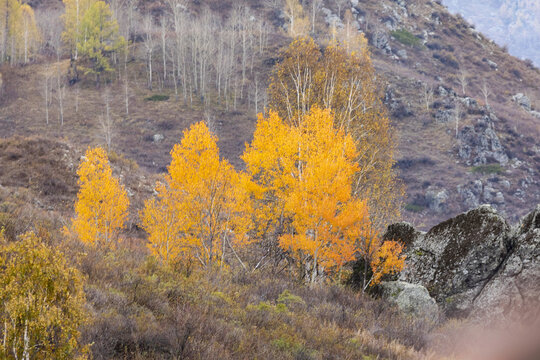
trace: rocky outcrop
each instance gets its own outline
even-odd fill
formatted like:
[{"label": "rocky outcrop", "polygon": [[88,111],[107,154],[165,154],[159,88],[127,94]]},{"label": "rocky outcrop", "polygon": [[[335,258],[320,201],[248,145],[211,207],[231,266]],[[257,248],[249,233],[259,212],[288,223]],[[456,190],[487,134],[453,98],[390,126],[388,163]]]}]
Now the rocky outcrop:
[{"label": "rocky outcrop", "polygon": [[378,30],[373,33],[372,38],[372,43],[374,47],[381,50],[387,54],[390,54],[392,50],[390,46],[388,34],[384,31]]},{"label": "rocky outcrop", "polygon": [[459,147],[458,154],[461,159],[468,165],[476,166],[496,162],[503,166],[507,164],[509,159],[494,129],[493,120],[490,115],[487,115],[477,121],[473,126],[466,126],[461,129],[458,134],[458,143]]},{"label": "rocky outcrop", "polygon": [[540,204],[533,212],[523,218],[514,233],[513,241],[513,249],[499,270],[490,280],[474,302],[474,308],[475,312],[493,316],[503,316],[517,314],[521,316],[526,316],[532,312],[536,316],[540,315]]},{"label": "rocky outcrop", "polygon": [[527,96],[522,93],[518,93],[512,97],[512,100],[515,102],[524,109],[529,112],[532,110],[531,105],[531,100]]},{"label": "rocky outcrop", "polygon": [[400,310],[407,314],[434,322],[438,320],[439,316],[439,310],[436,301],[432,298],[427,290],[424,286],[400,281],[390,281],[381,283],[382,296],[390,302],[396,304]]},{"label": "rocky outcrop", "polygon": [[[460,196],[465,211],[477,207],[481,204],[490,204],[500,210],[505,204],[505,198],[503,192],[496,188],[494,183],[488,181],[484,183],[480,180],[476,180],[465,184],[458,185],[457,191]],[[504,187],[507,191],[510,187],[510,183],[505,180],[498,185]]]},{"label": "rocky outcrop", "polygon": [[451,316],[462,316],[482,314],[504,315],[527,309],[540,309],[540,204],[533,213],[525,217],[517,227],[513,228],[491,207],[484,205],[446,221],[434,227],[426,233],[416,231],[412,226],[402,223],[390,226],[384,238],[402,239],[408,244],[406,266],[398,280],[425,286],[445,314]]},{"label": "rocky outcrop", "polygon": [[434,187],[429,187],[426,192],[425,197],[426,203],[429,209],[433,210],[436,213],[441,214],[447,212],[448,206],[449,195],[447,189],[441,189]]}]

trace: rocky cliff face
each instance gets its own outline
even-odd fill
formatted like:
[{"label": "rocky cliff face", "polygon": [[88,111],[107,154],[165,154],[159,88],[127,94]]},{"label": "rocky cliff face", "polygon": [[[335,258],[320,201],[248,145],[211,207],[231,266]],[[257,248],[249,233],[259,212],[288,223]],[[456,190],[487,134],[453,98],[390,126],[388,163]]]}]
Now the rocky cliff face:
[{"label": "rocky cliff face", "polygon": [[484,205],[446,221],[434,227],[426,233],[416,231],[412,226],[405,223],[392,225],[384,238],[401,239],[407,246],[407,266],[400,276],[400,280],[425,286],[447,316],[494,316],[509,316],[517,313],[521,314],[540,310],[540,205],[532,212],[521,220],[519,225],[512,227],[493,208]]}]

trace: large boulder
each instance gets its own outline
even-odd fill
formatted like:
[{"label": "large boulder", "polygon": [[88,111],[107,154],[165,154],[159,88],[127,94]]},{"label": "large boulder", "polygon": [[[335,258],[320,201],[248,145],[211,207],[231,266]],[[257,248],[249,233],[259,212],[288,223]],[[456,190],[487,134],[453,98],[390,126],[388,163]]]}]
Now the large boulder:
[{"label": "large boulder", "polygon": [[489,206],[482,206],[439,224],[430,230],[423,236],[419,236],[407,252],[407,266],[400,276],[400,280],[420,284],[426,287],[431,294],[448,314],[459,316],[468,314],[472,307],[474,301],[486,284],[494,275],[507,256],[511,247],[511,229],[507,222]]},{"label": "large boulder", "polygon": [[539,204],[534,211],[523,218],[514,231],[513,249],[498,271],[488,282],[474,302],[475,313],[492,316],[503,317],[516,315],[521,316],[534,312],[536,316],[540,316],[540,208]]},{"label": "large boulder", "polygon": [[540,316],[540,205],[513,228],[490,206],[484,205],[444,222],[434,227],[426,233],[416,231],[410,224],[402,223],[391,225],[383,239],[403,239],[406,243],[406,266],[398,280],[425,286],[446,316],[472,316],[485,319],[486,315],[495,317],[532,316]]},{"label": "large boulder", "polygon": [[438,320],[439,316],[439,310],[436,301],[432,298],[427,290],[424,286],[400,281],[391,281],[381,283],[382,296],[399,307],[400,310],[407,314],[434,322]]}]

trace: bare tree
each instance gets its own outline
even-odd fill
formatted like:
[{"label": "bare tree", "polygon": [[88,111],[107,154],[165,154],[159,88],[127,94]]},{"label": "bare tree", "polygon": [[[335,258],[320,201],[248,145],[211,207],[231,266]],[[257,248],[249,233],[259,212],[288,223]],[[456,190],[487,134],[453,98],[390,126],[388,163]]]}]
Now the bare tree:
[{"label": "bare tree", "polygon": [[433,103],[433,98],[434,92],[432,86],[426,83],[424,83],[423,87],[423,91],[425,107],[426,111],[429,111],[432,101]]},{"label": "bare tree", "polygon": [[[129,81],[127,67],[127,55],[125,56],[124,65],[124,85],[125,105],[125,112],[126,116],[129,115]],[[128,49],[127,51],[126,49],[126,55],[127,53]]]},{"label": "bare tree", "polygon": [[166,17],[164,14],[161,18],[161,46],[162,50],[163,72],[163,80],[165,81],[167,77],[167,38]]},{"label": "bare tree", "polygon": [[337,14],[340,19],[341,17],[341,13],[344,8],[349,4],[350,4],[350,1],[348,0],[336,0],[336,3],[338,14]]},{"label": "bare tree", "polygon": [[[49,122],[49,110],[51,103],[51,87],[52,87],[50,83],[51,78],[51,74],[49,69],[49,65],[47,63],[46,68],[44,74],[44,83],[43,94],[45,102],[45,111],[46,123],[48,126]],[[1,77],[0,80],[1,82]]]},{"label": "bare tree", "polygon": [[462,90],[462,95],[465,95],[466,93],[466,88],[468,84],[468,74],[462,67],[458,76],[458,80],[461,86]]},{"label": "bare tree", "polygon": [[322,0],[312,0],[311,5],[311,23],[312,27],[311,32],[314,33],[315,33],[315,27],[316,17],[318,13],[322,7]]},{"label": "bare tree", "polygon": [[60,64],[58,62],[57,64],[57,72],[56,76],[57,84],[57,88],[56,90],[59,109],[59,118],[61,126],[63,127],[64,121],[64,109],[65,87],[65,83],[62,79],[60,68]]},{"label": "bare tree", "polygon": [[105,142],[107,146],[107,150],[110,151],[112,143],[113,131],[113,124],[110,112],[110,90],[106,89],[103,96],[105,110],[103,114],[99,118],[100,123],[102,131],[102,135]]},{"label": "bare tree", "polygon": [[455,106],[454,112],[455,122],[455,134],[456,138],[458,137],[459,127],[459,123],[461,118],[463,114],[463,110],[462,105],[460,100],[457,100]]},{"label": "bare tree", "polygon": [[148,80],[147,85],[148,89],[152,90],[153,80],[153,71],[152,67],[153,57],[153,53],[155,49],[154,32],[155,31],[153,22],[151,16],[147,15],[143,20],[143,24],[144,32],[145,36],[143,44],[146,51],[147,75]]},{"label": "bare tree", "polygon": [[489,107],[489,97],[491,94],[490,88],[489,87],[485,79],[483,80],[483,84],[481,88],[481,92],[484,97],[484,100],[486,107]]},{"label": "bare tree", "polygon": [[61,16],[63,12],[53,9],[49,9],[43,10],[39,7],[36,11],[36,21],[41,33],[41,51],[52,55],[56,55],[57,61],[60,58],[62,51],[61,35],[63,30],[63,24]]}]

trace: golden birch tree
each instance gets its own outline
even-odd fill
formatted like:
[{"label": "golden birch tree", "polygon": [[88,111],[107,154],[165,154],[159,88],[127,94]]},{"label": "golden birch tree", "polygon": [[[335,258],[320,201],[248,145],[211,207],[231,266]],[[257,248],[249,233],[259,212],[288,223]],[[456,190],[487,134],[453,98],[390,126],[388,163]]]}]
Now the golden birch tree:
[{"label": "golden birch tree", "polygon": [[[369,255],[368,263],[378,275],[371,283],[377,282],[381,276],[398,268],[400,264],[392,265],[396,255],[400,256],[401,249],[392,247],[378,238],[374,238],[367,203],[353,193],[357,174],[361,170],[357,161],[358,151],[353,137],[342,129],[335,129],[333,115],[329,109],[322,110],[315,106],[311,111],[301,116],[297,124],[287,124],[272,110],[268,118],[259,117],[253,141],[247,147],[243,156],[248,172],[257,186],[254,191],[255,205],[254,217],[260,234],[269,233],[276,237],[280,247],[294,258],[300,266],[300,273],[313,283],[322,272],[339,274],[346,263],[354,260],[356,254]],[[370,246],[364,246],[368,241]]]},{"label": "golden birch tree", "polygon": [[282,61],[274,67],[269,88],[269,107],[278,113],[287,123],[298,126],[314,105],[333,110],[335,128],[348,134],[354,139],[357,149],[357,160],[359,167],[353,186],[354,195],[365,199],[369,204],[371,220],[379,230],[399,216],[400,202],[403,190],[393,169],[396,143],[387,113],[381,100],[383,95],[380,83],[373,67],[365,38],[360,35],[351,33],[351,29],[346,28],[342,32],[350,32],[344,37],[345,47],[336,41],[327,46],[323,53],[318,45],[310,38],[300,38],[293,41],[282,53]]},{"label": "golden birch tree", "polygon": [[79,327],[84,323],[86,316],[84,305],[85,301],[82,278],[78,270],[68,265],[63,254],[47,246],[33,233],[27,233],[19,241],[9,243],[0,239],[0,359],[83,359],[86,351],[79,342]]},{"label": "golden birch tree", "polygon": [[31,61],[36,52],[41,38],[39,30],[36,23],[33,10],[31,6],[18,0],[0,0],[0,34],[2,35],[0,41],[0,55],[2,59],[9,59],[11,64],[23,63],[25,64]]},{"label": "golden birch tree", "polygon": [[149,234],[149,247],[154,254],[166,261],[177,261],[183,257],[193,258],[206,268],[224,265],[226,254],[234,255],[244,267],[236,248],[249,242],[246,234],[250,225],[249,212],[250,214],[249,180],[245,174],[239,173],[225,160],[220,159],[216,136],[211,133],[205,123],[199,122],[186,130],[180,144],[176,144],[171,152],[172,160],[165,180],[166,184],[157,186],[158,198],[147,201],[144,210],[141,215],[143,226]]},{"label": "golden birch tree", "polygon": [[107,249],[113,247],[124,224],[128,213],[129,201],[125,189],[113,175],[111,170],[106,152],[100,147],[87,149],[84,159],[80,165],[77,173],[79,177],[78,183],[80,188],[75,206],[76,216],[73,220],[72,226],[81,241],[90,245]]}]

